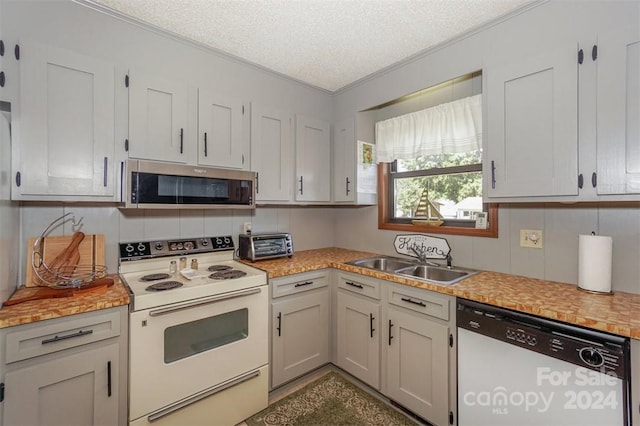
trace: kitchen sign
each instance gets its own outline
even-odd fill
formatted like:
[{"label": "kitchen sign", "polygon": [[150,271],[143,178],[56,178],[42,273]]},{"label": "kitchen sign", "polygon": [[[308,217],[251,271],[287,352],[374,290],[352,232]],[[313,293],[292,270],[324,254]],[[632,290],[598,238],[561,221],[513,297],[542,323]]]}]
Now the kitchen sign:
[{"label": "kitchen sign", "polygon": [[394,241],[394,246],[397,253],[414,257],[419,257],[416,252],[423,254],[425,258],[434,259],[445,259],[450,252],[451,249],[448,242],[445,238],[434,237],[421,234],[409,234],[405,235],[397,235]]}]

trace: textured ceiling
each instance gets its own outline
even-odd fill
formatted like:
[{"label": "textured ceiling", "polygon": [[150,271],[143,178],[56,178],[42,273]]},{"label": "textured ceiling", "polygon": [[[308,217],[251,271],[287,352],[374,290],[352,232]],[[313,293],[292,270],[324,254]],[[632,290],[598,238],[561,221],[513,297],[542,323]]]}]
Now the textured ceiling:
[{"label": "textured ceiling", "polygon": [[528,4],[532,0],[90,0],[125,15],[161,28],[319,88],[333,92],[386,67],[402,61],[422,51]]}]

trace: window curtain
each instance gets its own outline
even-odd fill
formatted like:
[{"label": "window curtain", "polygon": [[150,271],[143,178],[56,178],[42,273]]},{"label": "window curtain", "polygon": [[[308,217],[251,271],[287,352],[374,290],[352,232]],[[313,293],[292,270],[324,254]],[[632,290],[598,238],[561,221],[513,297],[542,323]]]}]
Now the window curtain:
[{"label": "window curtain", "polygon": [[378,162],[391,162],[397,159],[408,160],[422,156],[449,153],[457,153],[480,150],[482,146],[482,95],[476,95],[470,97],[438,105],[434,107],[377,122],[376,127],[376,149]]}]

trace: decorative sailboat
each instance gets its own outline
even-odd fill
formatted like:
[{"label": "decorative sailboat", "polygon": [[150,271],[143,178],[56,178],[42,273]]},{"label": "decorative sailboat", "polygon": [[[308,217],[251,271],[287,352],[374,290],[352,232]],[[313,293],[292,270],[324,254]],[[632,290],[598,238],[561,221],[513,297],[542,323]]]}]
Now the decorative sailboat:
[{"label": "decorative sailboat", "polygon": [[428,185],[427,184],[421,195],[415,211],[413,217],[412,223],[416,225],[433,226],[441,226],[444,222],[443,217],[435,203],[429,199]]}]

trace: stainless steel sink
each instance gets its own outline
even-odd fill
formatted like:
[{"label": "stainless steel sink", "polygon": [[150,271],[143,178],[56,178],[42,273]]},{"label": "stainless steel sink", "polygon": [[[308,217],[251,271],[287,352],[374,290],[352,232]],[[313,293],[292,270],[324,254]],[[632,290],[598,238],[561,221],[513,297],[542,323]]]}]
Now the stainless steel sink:
[{"label": "stainless steel sink", "polygon": [[478,272],[477,271],[463,268],[451,268],[419,264],[414,261],[387,256],[378,256],[374,257],[361,259],[346,263],[348,264],[379,271],[431,282],[439,284],[448,285],[453,284]]},{"label": "stainless steel sink", "polygon": [[415,263],[411,261],[387,256],[377,256],[379,257],[374,257],[357,260],[352,262],[347,262],[349,264],[375,270],[392,273],[397,270],[400,269],[415,265]]},{"label": "stainless steel sink", "polygon": [[423,280],[431,281],[447,285],[455,283],[473,274],[477,273],[477,271],[457,268],[451,269],[444,267],[435,267],[423,265],[416,265],[396,270],[395,273],[406,276]]}]

